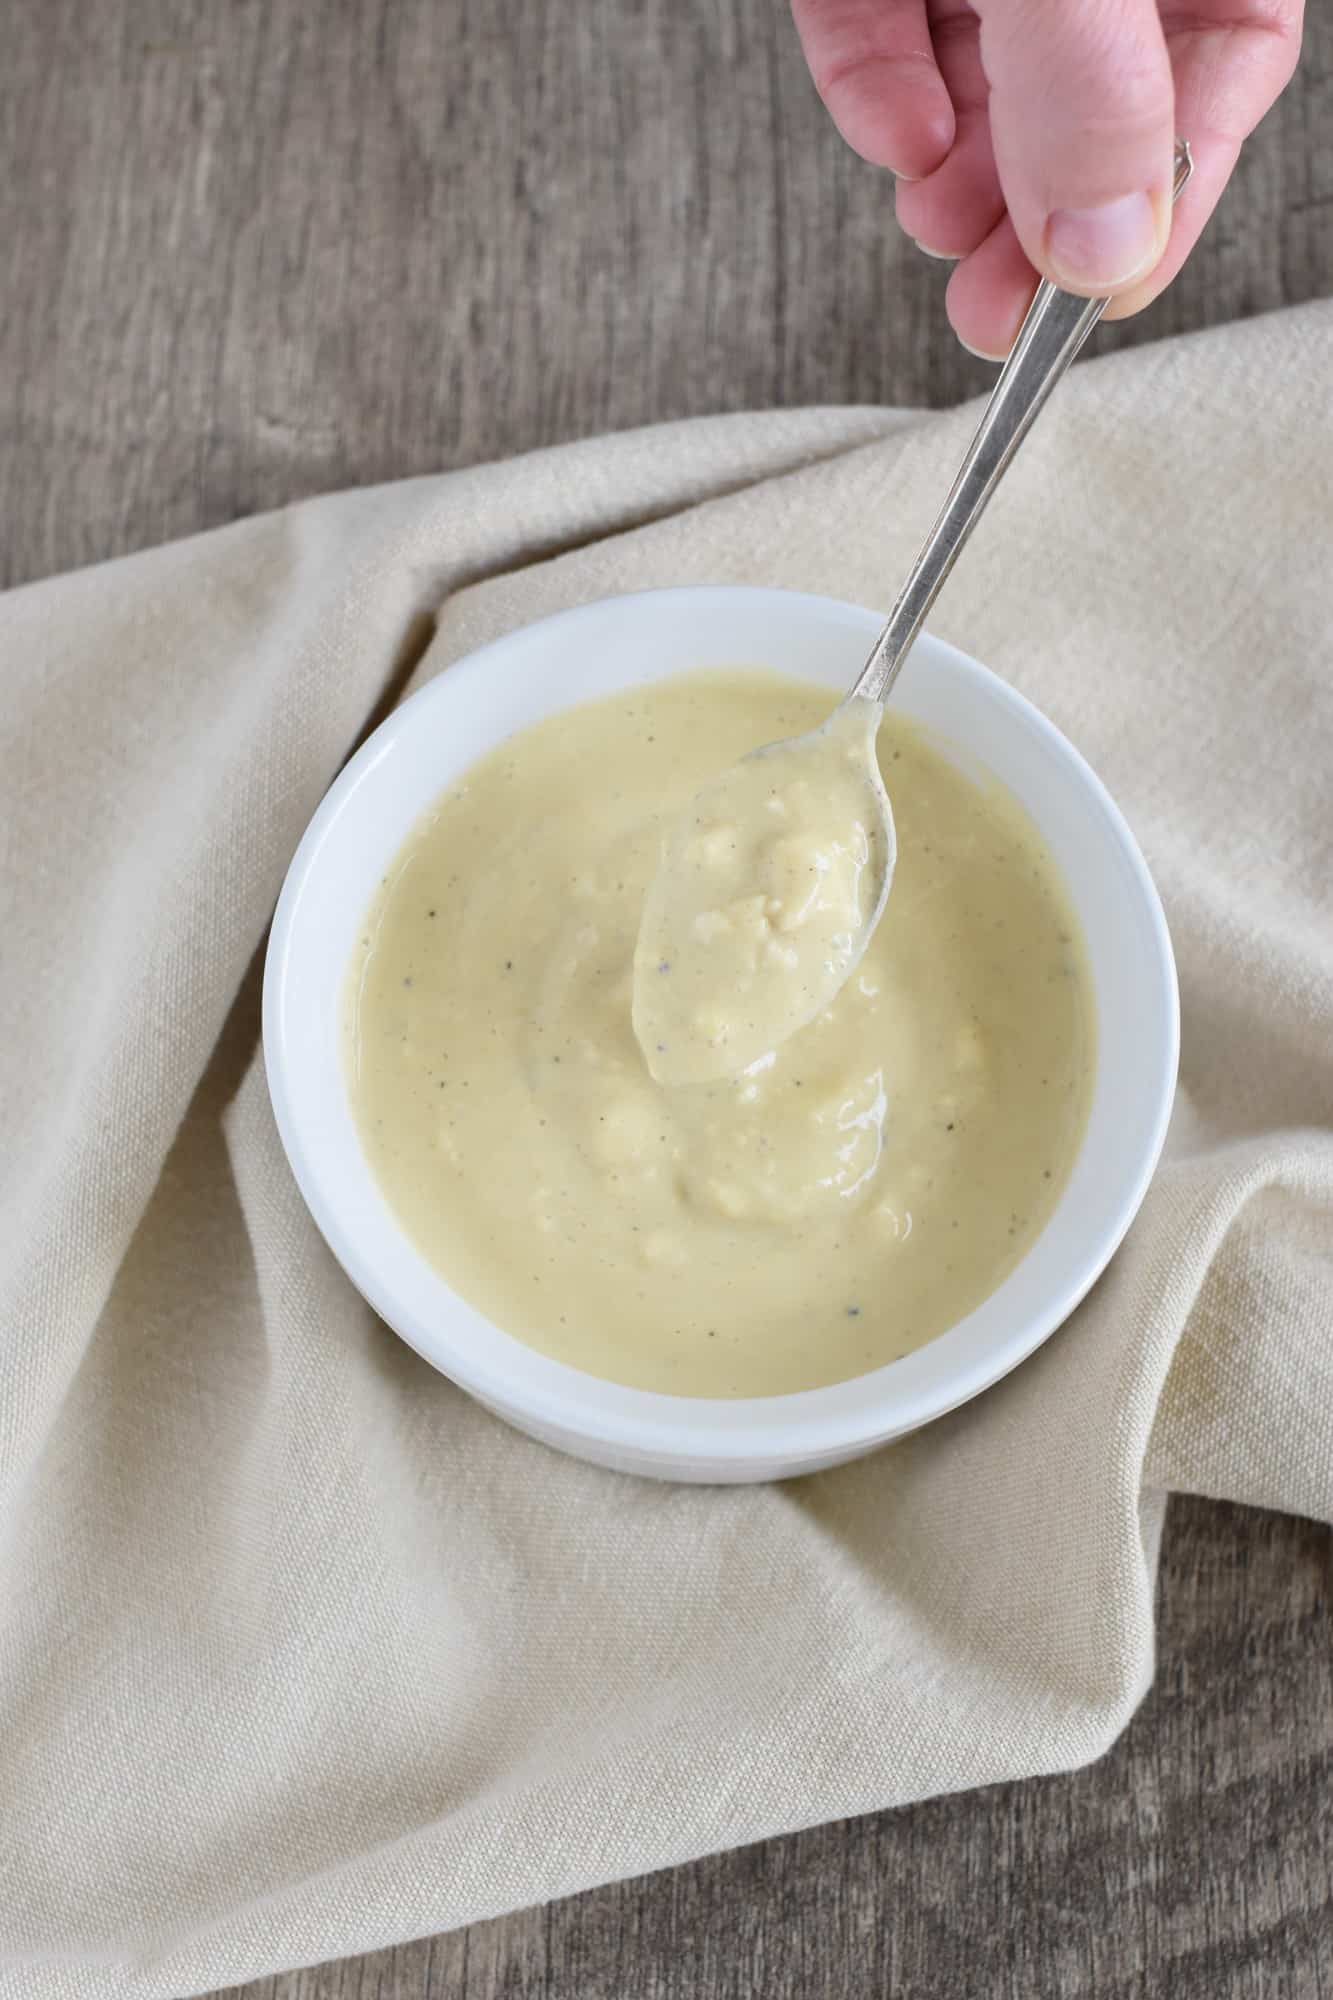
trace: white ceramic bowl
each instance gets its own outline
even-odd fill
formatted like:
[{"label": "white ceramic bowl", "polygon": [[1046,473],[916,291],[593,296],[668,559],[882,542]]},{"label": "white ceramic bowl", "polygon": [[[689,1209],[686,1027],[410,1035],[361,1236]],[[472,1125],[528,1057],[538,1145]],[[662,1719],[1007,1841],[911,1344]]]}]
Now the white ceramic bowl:
[{"label": "white ceramic bowl", "polygon": [[1141,1203],[1165,1135],[1178,1061],[1178,1002],[1173,958],[1160,902],[1138,847],[1106,790],[1074,749],[1028,702],[979,664],[927,635],[919,640],[894,692],[894,704],[926,725],[961,769],[996,774],[1025,805],[1062,868],[1086,932],[1098,1013],[1098,1070],[1085,1142],[1052,1219],[1017,1268],[980,1307],[920,1350],[860,1377],[823,1389],[745,1401],[681,1398],[617,1386],[548,1359],[496,1328],[457,1296],[412,1246],[380,1194],[358,1142],[342,1073],[338,1022],[344,972],[366,909],[390,859],[430,800],[479,756],[515,730],[574,702],[700,667],[761,664],[844,691],[882,623],[878,614],[828,599],[763,589],[685,588],[594,602],[513,633],[452,666],[392,714],[347,766],[321,803],[295,855],[276,910],[264,981],[264,1048],[274,1111],[291,1166],[318,1226],[351,1279],[389,1325],[423,1356],[501,1417],[549,1444],[606,1466],[677,1480],[737,1482],[795,1475],[857,1456],[962,1404],[1022,1361],[1064,1320],[1107,1264]]}]

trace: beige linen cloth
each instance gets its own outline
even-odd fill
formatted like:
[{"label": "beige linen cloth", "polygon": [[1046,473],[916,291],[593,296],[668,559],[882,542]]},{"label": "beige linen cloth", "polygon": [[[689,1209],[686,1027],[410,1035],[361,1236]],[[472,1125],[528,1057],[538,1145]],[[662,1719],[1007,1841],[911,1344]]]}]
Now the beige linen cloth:
[{"label": "beige linen cloth", "polygon": [[1086,751],[1129,813],[1161,885],[1182,971],[1182,1088],[1165,1162],[1126,1246],[1082,1310],[1030,1363],[970,1407],[859,1464],[781,1487],[705,1491],[636,1482],[569,1461],[505,1429],[396,1341],[345,1282],[305,1212],[276,1139],[257,1042],[257,960],[282,876],[311,809],[402,670],[418,616],[439,606],[438,632],[414,679],[524,621],[603,593],[684,582],[764,582],[886,604],[976,419],[844,410],[722,418],[573,446],[504,465],[319,500],[0,599],[4,1022],[0,1059],[0,1993],[10,2000],[179,1995],[429,1932],[811,1822],[1095,1759],[1123,1727],[1152,1675],[1154,1566],[1166,1491],[1180,1488],[1333,1519],[1333,1088],[1329,766],[1333,737],[1333,312],[1322,306],[1080,367],[1045,415],[940,606],[935,626],[1017,683]]}]

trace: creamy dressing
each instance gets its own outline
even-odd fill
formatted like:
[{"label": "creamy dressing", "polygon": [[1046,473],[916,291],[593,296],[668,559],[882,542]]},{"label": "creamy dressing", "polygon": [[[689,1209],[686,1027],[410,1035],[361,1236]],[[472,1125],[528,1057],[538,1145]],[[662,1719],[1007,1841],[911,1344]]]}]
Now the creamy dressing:
[{"label": "creamy dressing", "polygon": [[753,752],[704,788],[671,831],[646,900],[634,959],[633,1024],[650,1073],[665,1085],[703,1082],[737,1074],[782,1045],[835,997],[859,959],[879,911],[893,864],[893,828],[874,751],[881,711],[876,703],[854,698],[812,734]]},{"label": "creamy dressing", "polygon": [[[893,894],[859,964],[828,1007],[739,1075],[668,1087],[652,1076],[631,1024],[635,947],[664,836],[707,782],[758,742],[800,734],[828,713],[823,689],[742,671],[672,680],[560,713],[520,733],[469,770],[420,820],[383,881],[350,968],[346,1025],[352,1105],[373,1171],[402,1225],[451,1286],[499,1326],[545,1353],[614,1382],[687,1395],[760,1396],[851,1378],[923,1344],[981,1302],[1023,1255],[1053,1208],[1079,1145],[1089,1097],[1094,1038],[1091,992],[1074,916],[1056,869],[1023,811],[999,786],[974,786],[903,717],[889,711],[878,740],[899,831]],[[764,891],[769,935],[783,939],[782,915],[804,909],[799,862],[774,859]],[[821,852],[846,817],[811,797],[793,815]],[[865,863],[824,892],[841,923],[864,909]],[[698,909],[728,907],[726,856],[720,894],[700,894]]]}]

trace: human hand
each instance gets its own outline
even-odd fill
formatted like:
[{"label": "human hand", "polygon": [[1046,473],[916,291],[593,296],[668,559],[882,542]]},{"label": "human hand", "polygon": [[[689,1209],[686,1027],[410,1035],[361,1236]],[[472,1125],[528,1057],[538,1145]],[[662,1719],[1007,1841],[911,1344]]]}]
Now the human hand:
[{"label": "human hand", "polygon": [[[1243,141],[1287,85],[1300,51],[1301,0],[1079,0],[792,0],[794,18],[815,85],[845,139],[866,159],[895,171],[898,222],[923,250],[958,261],[946,290],[948,316],[962,343],[989,359],[1008,352],[1040,274],[1073,292],[1112,298],[1108,317],[1131,315],[1159,294],[1183,264],[1225,186]],[[1170,196],[1175,134],[1190,141],[1195,170],[1174,216]]]}]

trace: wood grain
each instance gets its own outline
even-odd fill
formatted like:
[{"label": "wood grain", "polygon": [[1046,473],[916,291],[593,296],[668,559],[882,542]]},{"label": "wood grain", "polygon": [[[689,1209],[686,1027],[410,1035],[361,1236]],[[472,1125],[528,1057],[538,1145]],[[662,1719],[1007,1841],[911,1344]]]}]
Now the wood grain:
[{"label": "wood grain", "polygon": [[[824,402],[950,403],[984,388],[991,375],[948,336],[940,307],[946,272],[897,235],[890,181],[842,147],[815,98],[779,0],[197,0],[0,0],[0,239],[6,252],[0,338],[0,581],[13,582],[173,537],[321,490],[474,462],[582,434],[705,411]],[[1169,295],[1142,320],[1098,334],[1101,346],[1138,341],[1311,297],[1333,286],[1333,14],[1316,3],[1301,77],[1256,137],[1201,248]]]},{"label": "wood grain", "polygon": [[[991,379],[947,336],[940,307],[945,273],[896,236],[890,183],[843,150],[821,114],[777,0],[116,0],[0,0],[0,235],[6,259],[0,335],[0,581],[11,583],[144,546],[323,490],[474,462],[582,434],[699,412],[814,402],[950,403]],[[256,1982],[245,2000],[850,2000],[1094,1994],[1098,2000],[1333,2000],[1333,1641],[1327,1533],[1299,1522],[1185,1501],[1170,1516],[1162,1574],[1162,1659],[1156,1689],[1121,1743],[1097,1768],[820,1829],[366,1959]],[[1299,78],[1254,141],[1201,248],[1169,295],[1143,320],[1099,334],[1101,346],[1136,342],[1333,292],[1333,10],[1315,5]]]}]

